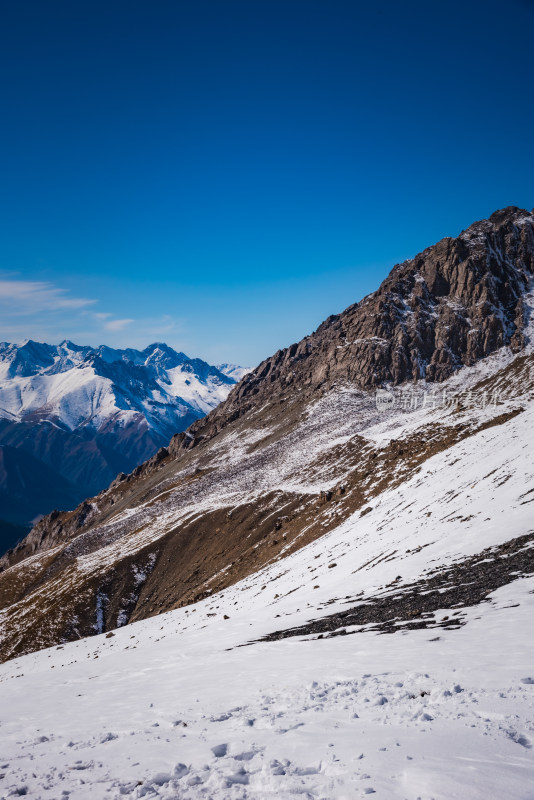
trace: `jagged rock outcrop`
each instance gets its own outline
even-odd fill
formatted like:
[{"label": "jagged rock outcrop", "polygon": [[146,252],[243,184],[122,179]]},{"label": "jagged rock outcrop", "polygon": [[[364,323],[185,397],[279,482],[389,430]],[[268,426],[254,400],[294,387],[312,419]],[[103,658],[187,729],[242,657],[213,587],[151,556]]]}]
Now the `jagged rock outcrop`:
[{"label": "jagged rock outcrop", "polygon": [[456,238],[447,237],[411,259],[395,266],[376,292],[322,323],[314,333],[267,359],[245,377],[224,402],[205,419],[190,426],[188,440],[182,435],[173,446],[187,448],[201,436],[209,437],[253,406],[275,394],[282,399],[296,389],[312,392],[323,391],[340,382],[348,381],[365,388],[420,379],[441,382],[464,365],[471,365],[505,345],[518,352],[524,345],[523,330],[526,310],[523,297],[530,287],[534,274],[534,214],[515,206],[494,212],[489,219],[476,222]]}]

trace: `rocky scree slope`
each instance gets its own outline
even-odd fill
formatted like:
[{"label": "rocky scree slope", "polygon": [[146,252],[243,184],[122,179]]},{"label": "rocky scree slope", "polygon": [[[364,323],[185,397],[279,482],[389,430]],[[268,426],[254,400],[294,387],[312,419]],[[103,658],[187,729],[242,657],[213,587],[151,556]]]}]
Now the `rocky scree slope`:
[{"label": "rocky scree slope", "polygon": [[[512,207],[474,225],[456,239],[446,239],[410,261],[395,268],[377,292],[338,316],[329,319],[311,336],[260,365],[204,420],[197,422],[130,475],[120,474],[107,490],[69,514],[55,513],[39,523],[24,542],[1,561],[0,602],[3,636],[0,647],[3,659],[58,642],[86,636],[201,600],[318,539],[355,514],[365,515],[385,492],[404,485],[429,459],[490,428],[510,425],[532,400],[533,360],[529,340],[534,243],[532,214]],[[420,390],[462,391],[466,397],[453,408],[418,409],[414,415],[397,408],[385,414],[376,409],[371,387],[382,383],[411,386],[418,377]],[[501,397],[481,413],[468,404],[471,393]],[[380,437],[369,434],[379,427]]]}]

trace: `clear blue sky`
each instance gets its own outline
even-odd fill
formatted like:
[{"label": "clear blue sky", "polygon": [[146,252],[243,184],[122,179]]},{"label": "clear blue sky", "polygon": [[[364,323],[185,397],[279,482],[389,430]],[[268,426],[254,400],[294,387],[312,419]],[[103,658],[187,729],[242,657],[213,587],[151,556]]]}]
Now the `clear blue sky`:
[{"label": "clear blue sky", "polygon": [[510,203],[531,209],[534,204],[534,105],[532,99],[532,44],[534,37],[534,1],[454,0],[448,3],[339,0],[73,0],[3,3],[0,31],[1,99],[0,150],[0,340],[71,338],[79,343],[142,346],[161,339],[193,356],[252,365],[314,329],[323,319],[373,291],[394,264]]}]

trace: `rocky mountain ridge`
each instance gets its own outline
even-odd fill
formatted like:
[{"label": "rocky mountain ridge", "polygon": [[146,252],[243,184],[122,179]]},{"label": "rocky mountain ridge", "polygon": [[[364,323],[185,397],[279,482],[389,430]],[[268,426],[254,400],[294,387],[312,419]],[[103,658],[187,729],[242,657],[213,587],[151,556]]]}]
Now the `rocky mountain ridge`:
[{"label": "rocky mountain ridge", "polygon": [[513,206],[495,212],[489,219],[476,222],[455,238],[447,237],[408,260],[394,267],[377,291],[323,322],[313,334],[275,354],[246,375],[245,379],[209,417],[191,426],[190,433],[195,437],[213,435],[227,423],[275,393],[282,399],[291,395],[295,388],[312,396],[345,381],[364,388],[421,380],[442,382],[464,366],[473,364],[504,346],[518,353],[525,344],[523,331],[530,313],[523,296],[531,288],[534,275],[534,213]]}]

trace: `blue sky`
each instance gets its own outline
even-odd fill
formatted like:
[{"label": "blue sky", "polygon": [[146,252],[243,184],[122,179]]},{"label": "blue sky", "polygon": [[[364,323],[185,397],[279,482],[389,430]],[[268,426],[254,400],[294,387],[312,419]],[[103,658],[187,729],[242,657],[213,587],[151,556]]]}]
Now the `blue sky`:
[{"label": "blue sky", "polygon": [[55,342],[67,337],[79,343],[142,346],[160,339],[193,356],[252,365],[314,329],[322,320],[374,290],[393,265],[505,205],[534,206],[533,108],[531,87],[534,4],[531,0],[363,3],[356,0],[194,0],[130,0],[62,2],[5,3],[0,34],[0,146],[0,339],[14,341],[28,337]]}]

